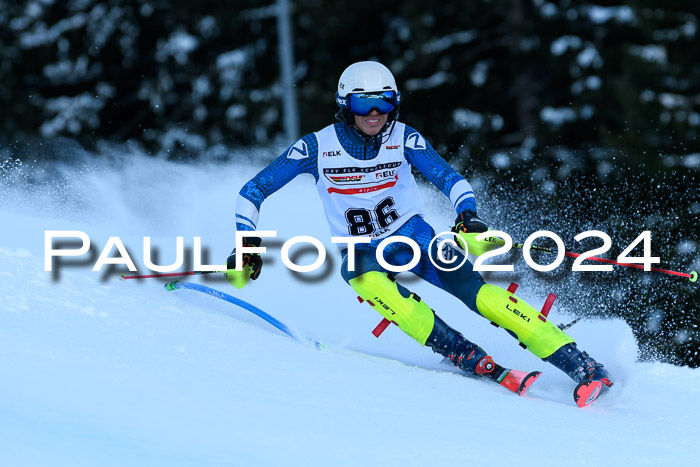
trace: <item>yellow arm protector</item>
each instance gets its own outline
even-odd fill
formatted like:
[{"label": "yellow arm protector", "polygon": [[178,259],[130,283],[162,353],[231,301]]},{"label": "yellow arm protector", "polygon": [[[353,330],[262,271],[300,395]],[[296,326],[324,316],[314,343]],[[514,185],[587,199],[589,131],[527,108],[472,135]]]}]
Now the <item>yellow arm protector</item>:
[{"label": "yellow arm protector", "polygon": [[466,249],[468,253],[479,256],[498,247],[505,245],[505,240],[497,236],[487,236],[481,240],[477,240],[476,237],[482,234],[481,232],[474,232],[470,233],[462,232],[456,232],[455,235],[457,243],[462,249]]}]

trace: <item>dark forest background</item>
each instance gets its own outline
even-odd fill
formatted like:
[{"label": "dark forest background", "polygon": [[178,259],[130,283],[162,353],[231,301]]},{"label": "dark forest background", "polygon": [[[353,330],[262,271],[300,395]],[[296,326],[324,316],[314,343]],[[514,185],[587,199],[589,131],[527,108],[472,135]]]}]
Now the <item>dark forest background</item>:
[{"label": "dark forest background", "polygon": [[[517,239],[541,228],[559,233],[570,249],[581,251],[592,246],[574,243],[573,236],[588,229],[604,230],[612,237],[614,246],[607,256],[613,259],[644,230],[652,230],[653,255],[661,257],[663,267],[685,272],[700,269],[698,246],[700,131],[700,3],[686,0],[575,1],[515,0],[336,2],[297,0],[291,3],[295,86],[302,135],[333,122],[336,83],[344,67],[357,60],[379,60],[393,70],[402,94],[401,120],[421,131],[444,157],[482,192],[479,198],[481,216]],[[284,138],[275,0],[177,1],[151,0],[0,0],[0,145],[3,157],[15,159],[68,157],[46,143],[68,137],[100,157],[99,143],[131,144],[156,157],[196,160],[213,151],[225,159],[226,151],[252,147],[282,147],[292,143]],[[629,321],[641,345],[643,358],[658,358],[699,367],[698,286],[685,279],[617,268],[614,273],[574,274],[568,273],[532,274],[582,316],[617,316]],[[601,304],[597,309],[580,309],[577,299]]]}]

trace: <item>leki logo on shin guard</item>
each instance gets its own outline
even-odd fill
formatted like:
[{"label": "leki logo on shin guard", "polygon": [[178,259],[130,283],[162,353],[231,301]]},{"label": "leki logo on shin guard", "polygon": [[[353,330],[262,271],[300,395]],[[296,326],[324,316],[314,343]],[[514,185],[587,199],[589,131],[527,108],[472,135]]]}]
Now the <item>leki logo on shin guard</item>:
[{"label": "leki logo on shin guard", "polygon": [[397,314],[385,303],[378,297],[375,297],[373,300],[379,305],[383,307],[385,310],[390,311],[392,315],[393,315]]},{"label": "leki logo on shin guard", "polygon": [[525,315],[518,310],[514,308],[510,308],[510,304],[506,304],[506,308],[510,311],[517,316],[521,317],[525,322],[529,322],[530,320],[530,318]]}]

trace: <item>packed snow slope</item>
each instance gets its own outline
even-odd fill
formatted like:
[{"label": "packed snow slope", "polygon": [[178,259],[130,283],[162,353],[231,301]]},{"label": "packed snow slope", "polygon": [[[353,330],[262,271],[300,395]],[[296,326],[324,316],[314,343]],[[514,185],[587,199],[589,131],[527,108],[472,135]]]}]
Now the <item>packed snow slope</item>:
[{"label": "packed snow slope", "polygon": [[[201,237],[204,263],[222,264],[234,243],[234,204],[240,186],[263,166],[254,158],[223,164],[181,164],[125,154],[108,163],[100,160],[71,166],[19,164],[5,166],[0,189],[0,466],[219,465],[430,465],[434,466],[699,465],[700,371],[658,363],[637,363],[637,346],[628,325],[615,319],[580,322],[569,331],[581,346],[611,369],[616,385],[591,408],[577,409],[571,395],[574,384],[564,375],[523,350],[502,330],[496,329],[441,290],[407,277],[400,278],[448,322],[482,346],[502,365],[545,373],[522,399],[491,383],[468,378],[440,364],[441,359],[391,326],[378,340],[370,333],[381,317],[365,304],[360,304],[338,273],[340,263],[310,177],[301,177],[264,203],[259,228],[277,231],[278,239],[264,242],[269,247],[260,279],[238,292],[220,277],[198,276],[196,280],[254,304],[303,335],[326,344],[321,351],[288,338],[251,314],[223,301],[188,290],[168,292],[159,279],[121,281],[122,266],[91,270],[110,237],[119,236],[140,273],[145,273],[143,239],[150,236],[155,263],[167,266],[176,260],[176,237],[185,239],[184,270],[192,266],[194,237]],[[281,264],[281,243],[297,235],[311,235],[323,241],[329,254],[324,266],[314,273],[294,273]],[[44,271],[45,230],[83,231],[91,238],[91,251],[83,256],[57,259],[52,273]],[[423,186],[427,220],[438,229],[449,226],[454,216],[446,199],[432,187]],[[301,265],[316,260],[315,250],[296,247],[291,256]],[[545,298],[521,283],[521,295],[539,307]],[[572,318],[555,305],[550,316],[557,322]]]}]

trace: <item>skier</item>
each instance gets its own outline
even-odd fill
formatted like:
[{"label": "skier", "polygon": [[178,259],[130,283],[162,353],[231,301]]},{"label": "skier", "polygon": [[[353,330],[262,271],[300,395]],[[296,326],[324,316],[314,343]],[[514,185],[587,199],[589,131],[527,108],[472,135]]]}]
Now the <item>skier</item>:
[{"label": "skier", "polygon": [[[477,213],[475,196],[469,183],[443,160],[418,131],[398,121],[400,94],[391,71],[379,62],[364,61],[352,64],[340,76],[336,97],[338,122],[300,139],[242,187],[236,206],[237,231],[255,231],[262,201],[301,173],[313,174],[333,237],[367,236],[371,242],[355,244],[354,268],[350,265],[347,247],[343,251],[342,276],[361,298],[412,338],[450,360],[466,373],[490,378],[516,392],[523,392],[540,373],[513,372],[496,364],[484,350],[447,324],[419,297],[400,284],[376,259],[376,248],[388,236],[403,236],[414,240],[420,246],[420,259],[411,272],[460,299],[466,306],[507,331],[535,355],[561,369],[577,383],[573,398],[582,406],[596,399],[603,387],[613,385],[606,369],[587,354],[579,350],[574,340],[520,298],[503,289],[485,282],[469,261],[454,271],[444,271],[449,265],[437,253],[437,242],[428,250],[435,233],[423,218],[419,192],[411,170],[412,165],[449,198],[457,214],[454,231],[474,235],[489,230]],[[249,277],[256,281],[264,264],[259,254],[243,253],[241,265],[236,265],[235,248],[227,260],[227,279],[239,288]],[[408,244],[397,241],[384,248],[383,257],[392,266],[406,265],[415,253]],[[260,237],[244,237],[243,246],[261,246]],[[449,254],[462,261],[462,252],[448,246]],[[433,266],[429,254],[441,269]]]}]

